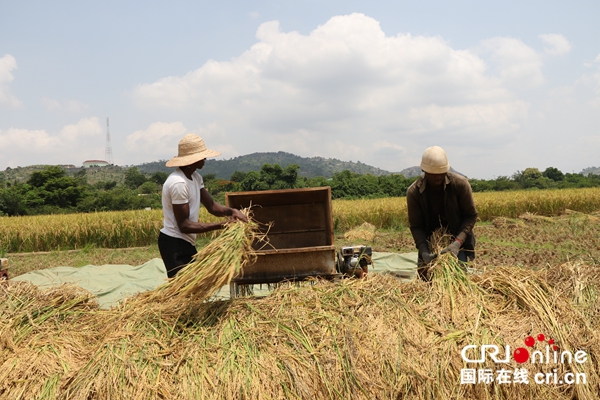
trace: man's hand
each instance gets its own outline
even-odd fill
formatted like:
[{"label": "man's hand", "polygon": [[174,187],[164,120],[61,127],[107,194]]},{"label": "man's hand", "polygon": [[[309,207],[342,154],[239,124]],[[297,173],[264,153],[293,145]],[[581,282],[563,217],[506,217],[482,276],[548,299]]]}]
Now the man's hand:
[{"label": "man's hand", "polygon": [[238,220],[244,222],[248,222],[248,220],[245,214],[244,214],[239,210],[234,208],[230,209],[232,210],[231,219],[236,220]]},{"label": "man's hand", "polygon": [[437,259],[437,254],[433,254],[428,251],[421,253],[421,259],[425,262],[423,263],[427,264],[431,263],[436,257]]},{"label": "man's hand", "polygon": [[444,253],[450,252],[456,257],[458,257],[458,254],[460,250],[461,245],[460,241],[456,240],[454,242],[441,251],[441,254],[446,254]]},{"label": "man's hand", "polygon": [[429,248],[426,244],[422,244],[419,248],[419,258],[426,264],[428,264],[432,262],[437,256],[437,254],[434,254],[430,253]]}]

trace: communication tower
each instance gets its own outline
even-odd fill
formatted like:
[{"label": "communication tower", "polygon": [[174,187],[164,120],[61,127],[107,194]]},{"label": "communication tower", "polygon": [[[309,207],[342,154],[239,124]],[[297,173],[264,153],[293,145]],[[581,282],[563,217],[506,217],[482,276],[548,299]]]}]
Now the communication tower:
[{"label": "communication tower", "polygon": [[107,117],[106,145],[105,154],[105,160],[109,165],[113,165],[113,157],[112,152],[110,135],[109,128],[109,118]]}]

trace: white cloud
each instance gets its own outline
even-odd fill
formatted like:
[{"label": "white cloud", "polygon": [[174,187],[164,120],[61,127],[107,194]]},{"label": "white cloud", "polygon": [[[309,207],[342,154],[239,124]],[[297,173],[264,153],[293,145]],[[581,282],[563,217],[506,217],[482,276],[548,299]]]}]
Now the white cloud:
[{"label": "white cloud", "polygon": [[51,99],[47,97],[43,97],[40,102],[43,107],[49,111],[55,112],[58,111],[63,111],[71,113],[80,113],[88,109],[90,105],[74,100],[68,100],[61,102],[55,99]]},{"label": "white cloud", "polygon": [[544,83],[545,79],[541,70],[543,64],[542,57],[536,51],[519,40],[514,38],[500,37],[496,37],[491,39],[483,40],[480,45],[483,50],[491,53],[491,60],[498,65],[499,76],[504,84],[517,88],[520,87],[533,87],[538,86]]},{"label": "white cloud", "polygon": [[66,125],[56,134],[49,133],[45,130],[34,130],[11,128],[4,130],[0,130],[0,148],[12,150],[8,152],[2,152],[0,159],[5,163],[14,167],[18,165],[11,161],[12,154],[21,154],[26,153],[28,158],[34,161],[27,164],[63,164],[67,163],[80,164],[86,159],[103,157],[105,145],[103,134],[98,118],[92,117],[83,119],[74,124]]},{"label": "white cloud", "polygon": [[590,68],[594,66],[594,64],[600,64],[600,55],[599,55],[591,62],[587,61],[582,64],[585,66],[585,67]]},{"label": "white cloud", "polygon": [[247,14],[253,19],[255,19],[259,17],[260,16],[259,12],[255,11],[252,11]]},{"label": "white cloud", "polygon": [[51,152],[52,149],[56,149],[60,146],[60,141],[57,137],[53,137],[44,130],[32,130],[13,128],[9,128],[8,130],[0,131],[0,148],[5,149],[12,149],[12,151],[17,151],[24,150],[30,153],[38,154]]},{"label": "white cloud", "polygon": [[207,126],[196,129],[188,129],[183,123],[179,122],[166,123],[162,122],[156,122],[149,125],[147,129],[143,130],[138,130],[127,136],[125,144],[125,148],[129,153],[134,154],[135,160],[126,163],[131,164],[139,162],[146,162],[173,158],[178,152],[178,142],[187,134],[196,134],[203,138],[208,148],[213,149],[231,156],[235,151],[231,145],[225,142],[219,142],[218,138],[223,136],[223,132],[218,124],[207,124]]},{"label": "white cloud", "polygon": [[104,134],[98,118],[96,117],[92,117],[83,119],[82,119],[75,124],[68,125],[62,128],[60,132],[59,137],[62,142],[70,142],[77,143],[78,140],[87,141],[89,138],[100,137]]},{"label": "white cloud", "polygon": [[11,71],[17,68],[17,64],[15,58],[9,54],[5,54],[0,60],[0,107],[5,108],[15,108],[20,107],[23,103],[11,92],[9,85],[14,79]]},{"label": "white cloud", "polygon": [[[307,35],[296,32],[282,32],[277,21],[261,24],[257,32],[258,42],[236,59],[222,62],[212,60],[183,76],[173,76],[136,87],[130,95],[139,108],[194,115],[200,131],[213,132],[216,125],[223,134],[213,136],[215,146],[230,146],[233,154],[222,153],[226,157],[258,151],[282,150],[305,156],[319,155],[372,162],[391,170],[404,168],[397,158],[400,149],[418,148],[419,155],[428,143],[453,143],[458,136],[462,141],[479,140],[486,137],[504,137],[508,142],[528,112],[529,104],[514,97],[505,85],[523,82],[537,84],[544,82],[539,54],[516,39],[496,38],[484,44],[500,67],[498,76],[490,75],[487,63],[474,52],[453,49],[440,37],[413,36],[409,34],[386,36],[377,21],[361,14],[334,17]],[[166,136],[179,139],[184,128],[168,124],[134,133],[127,143],[143,143],[145,151],[157,151],[153,138],[165,129],[170,133]],[[385,148],[396,151],[380,153],[381,147],[373,147],[372,143],[386,143]]]},{"label": "white cloud", "polygon": [[570,43],[563,35],[559,34],[540,34],[539,37],[545,45],[543,50],[548,54],[557,56],[566,54],[570,51],[572,47]]},{"label": "white cloud", "polygon": [[133,153],[144,154],[148,160],[156,160],[152,157],[158,157],[164,159],[172,157],[177,154],[177,145],[179,141],[185,134],[194,132],[188,132],[187,128],[180,122],[168,123],[157,122],[152,124],[145,130],[136,131],[128,136],[125,143],[126,150]]}]

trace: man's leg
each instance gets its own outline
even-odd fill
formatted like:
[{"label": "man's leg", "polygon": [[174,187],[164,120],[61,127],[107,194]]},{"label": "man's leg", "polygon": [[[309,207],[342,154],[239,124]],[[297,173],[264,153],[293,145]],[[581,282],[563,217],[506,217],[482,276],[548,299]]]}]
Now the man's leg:
[{"label": "man's leg", "polygon": [[190,243],[182,239],[174,238],[164,234],[161,232],[158,239],[158,245],[161,256],[166,268],[168,277],[173,278],[183,267],[191,262],[193,257],[197,252],[196,248]]}]

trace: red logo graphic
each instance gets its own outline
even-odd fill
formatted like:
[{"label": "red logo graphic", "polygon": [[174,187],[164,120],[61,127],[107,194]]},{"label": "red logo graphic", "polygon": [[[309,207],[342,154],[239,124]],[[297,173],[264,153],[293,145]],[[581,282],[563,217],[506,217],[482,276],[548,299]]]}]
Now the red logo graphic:
[{"label": "red logo graphic", "polygon": [[[530,354],[527,348],[523,347],[519,347],[513,351],[513,358],[517,363],[522,364],[528,361],[530,357]],[[529,336],[524,339],[524,344],[528,347],[532,348],[536,345],[536,340],[531,336]],[[558,351],[559,347],[555,343],[554,339],[548,337],[547,343],[554,351]],[[537,342],[546,342],[546,336],[541,333],[537,335]]]}]

